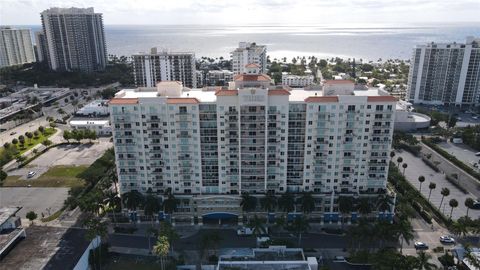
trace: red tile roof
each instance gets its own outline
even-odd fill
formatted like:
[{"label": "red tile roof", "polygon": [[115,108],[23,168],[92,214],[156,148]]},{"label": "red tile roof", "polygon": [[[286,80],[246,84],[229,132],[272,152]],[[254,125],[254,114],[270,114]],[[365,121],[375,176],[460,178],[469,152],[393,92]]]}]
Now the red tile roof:
[{"label": "red tile roof", "polygon": [[333,102],[337,102],[339,101],[338,96],[313,96],[305,99],[305,102],[310,103],[316,103]]},{"label": "red tile roof", "polygon": [[113,98],[107,103],[114,105],[127,105],[138,104],[138,98]]},{"label": "red tile roof", "polygon": [[288,90],[284,89],[273,89],[268,91],[268,95],[290,95],[290,92]]},{"label": "red tile roof", "polygon": [[254,63],[250,63],[250,64],[245,65],[245,67],[250,68],[259,68],[260,66]]},{"label": "red tile roof", "polygon": [[196,98],[168,98],[167,100],[167,104],[195,104],[200,103],[198,99]]},{"label": "red tile roof", "polygon": [[271,81],[271,79],[268,75],[262,74],[239,74],[234,77],[234,81]]},{"label": "red tile roof", "polygon": [[368,96],[367,98],[367,102],[395,102],[398,100],[395,97],[391,96],[387,95],[389,96]]},{"label": "red tile roof", "polygon": [[234,96],[238,95],[238,90],[219,90],[217,91],[216,91],[215,95],[218,96]]},{"label": "red tile roof", "polygon": [[325,80],[324,84],[355,84],[352,81],[348,80]]}]

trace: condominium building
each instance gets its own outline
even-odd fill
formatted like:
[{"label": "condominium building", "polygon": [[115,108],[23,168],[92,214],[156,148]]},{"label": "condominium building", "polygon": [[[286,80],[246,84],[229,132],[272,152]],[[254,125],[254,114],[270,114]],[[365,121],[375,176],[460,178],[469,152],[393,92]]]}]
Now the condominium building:
[{"label": "condominium building", "polygon": [[35,56],[31,37],[31,33],[30,29],[20,29],[8,27],[0,27],[0,68],[28,63],[35,62]]},{"label": "condominium building", "polygon": [[234,74],[236,75],[245,73],[246,69],[246,65],[251,64],[255,64],[259,66],[261,73],[267,73],[267,57],[266,53],[267,49],[265,45],[257,45],[256,43],[244,42],[240,42],[238,48],[231,52],[232,68]]},{"label": "condominium building", "polygon": [[45,38],[45,35],[43,31],[39,31],[35,32],[35,45],[37,60],[39,62],[43,62],[48,61],[48,53],[47,42]]},{"label": "condominium building", "polygon": [[419,45],[414,48],[410,68],[408,84],[408,92],[407,96],[412,103],[417,103],[445,105],[478,105],[480,97],[480,39],[475,39],[472,37],[468,37],[466,43],[432,43],[425,45]]},{"label": "condominium building", "polygon": [[165,81],[180,81],[184,86],[196,88],[197,82],[197,78],[194,53],[190,52],[183,53],[177,52],[157,52],[157,48],[152,48],[150,53],[141,53],[132,55],[134,77],[136,86],[141,87],[155,87],[158,82]]},{"label": "condominium building", "polygon": [[316,199],[316,213],[337,212],[336,199],[338,194],[347,194],[351,196],[366,196],[386,191],[387,176],[393,130],[395,99],[386,92],[377,89],[356,91],[351,81],[325,81],[324,90],[286,89],[271,85],[271,78],[259,72],[259,68],[251,67],[243,74],[235,76],[229,86],[215,91],[185,88],[180,82],[161,82],[155,88],[122,89],[110,102],[110,109],[118,176],[121,193],[137,190],[143,193],[150,191],[162,196],[168,189],[181,199],[177,215],[204,217],[217,212],[240,215],[240,194],[290,193],[311,192]]},{"label": "condominium building", "polygon": [[93,8],[51,8],[41,12],[41,17],[43,29],[47,46],[47,57],[48,63],[51,69],[57,71],[74,71],[91,72],[104,70],[107,62],[107,56],[102,13],[95,13]]},{"label": "condominium building", "polygon": [[304,87],[312,85],[314,82],[314,76],[312,75],[294,75],[284,72],[282,74],[282,85],[286,85],[292,87]]},{"label": "condominium building", "polygon": [[211,70],[207,72],[206,79],[206,85],[209,86],[226,86],[230,82],[233,80],[234,74],[232,71],[226,70]]}]

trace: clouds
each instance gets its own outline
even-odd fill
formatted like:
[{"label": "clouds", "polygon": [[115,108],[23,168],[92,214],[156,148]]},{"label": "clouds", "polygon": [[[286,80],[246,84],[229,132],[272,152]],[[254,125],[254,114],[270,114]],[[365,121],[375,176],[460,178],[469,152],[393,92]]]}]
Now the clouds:
[{"label": "clouds", "polygon": [[378,23],[389,24],[403,24],[423,22],[440,22],[479,21],[478,12],[480,8],[480,1],[475,0],[331,0],[233,0],[66,0],[0,0],[0,24],[40,24],[40,18],[39,13],[45,9],[55,6],[62,7],[94,7],[96,11],[104,14],[105,24],[252,24],[267,23],[290,24],[374,24]]}]

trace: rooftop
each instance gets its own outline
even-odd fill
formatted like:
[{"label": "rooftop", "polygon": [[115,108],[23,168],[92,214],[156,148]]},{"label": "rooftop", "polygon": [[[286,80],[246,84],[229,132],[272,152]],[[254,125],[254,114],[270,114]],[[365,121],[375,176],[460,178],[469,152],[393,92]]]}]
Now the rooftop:
[{"label": "rooftop", "polygon": [[0,208],[0,225],[4,224],[8,219],[16,214],[21,208],[22,207],[4,207]]}]

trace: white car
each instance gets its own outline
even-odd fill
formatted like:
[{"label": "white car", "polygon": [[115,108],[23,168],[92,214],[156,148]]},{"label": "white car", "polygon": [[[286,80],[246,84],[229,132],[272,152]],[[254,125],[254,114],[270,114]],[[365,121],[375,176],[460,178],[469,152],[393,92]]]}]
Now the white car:
[{"label": "white car", "polygon": [[27,178],[31,178],[35,176],[36,174],[36,172],[34,171],[30,171],[29,173],[28,171]]},{"label": "white car", "polygon": [[476,152],[478,153],[475,153],[475,156],[480,156],[480,152]]},{"label": "white car", "polygon": [[427,250],[429,248],[428,245],[422,242],[418,242],[420,241],[414,243],[414,245],[415,249],[420,250]]},{"label": "white car", "polygon": [[447,235],[444,235],[440,237],[440,242],[443,243],[447,244],[451,244],[455,243],[454,237],[453,239],[452,237]]},{"label": "white car", "polygon": [[346,262],[346,258],[342,256],[335,256],[333,260],[333,262]]}]

